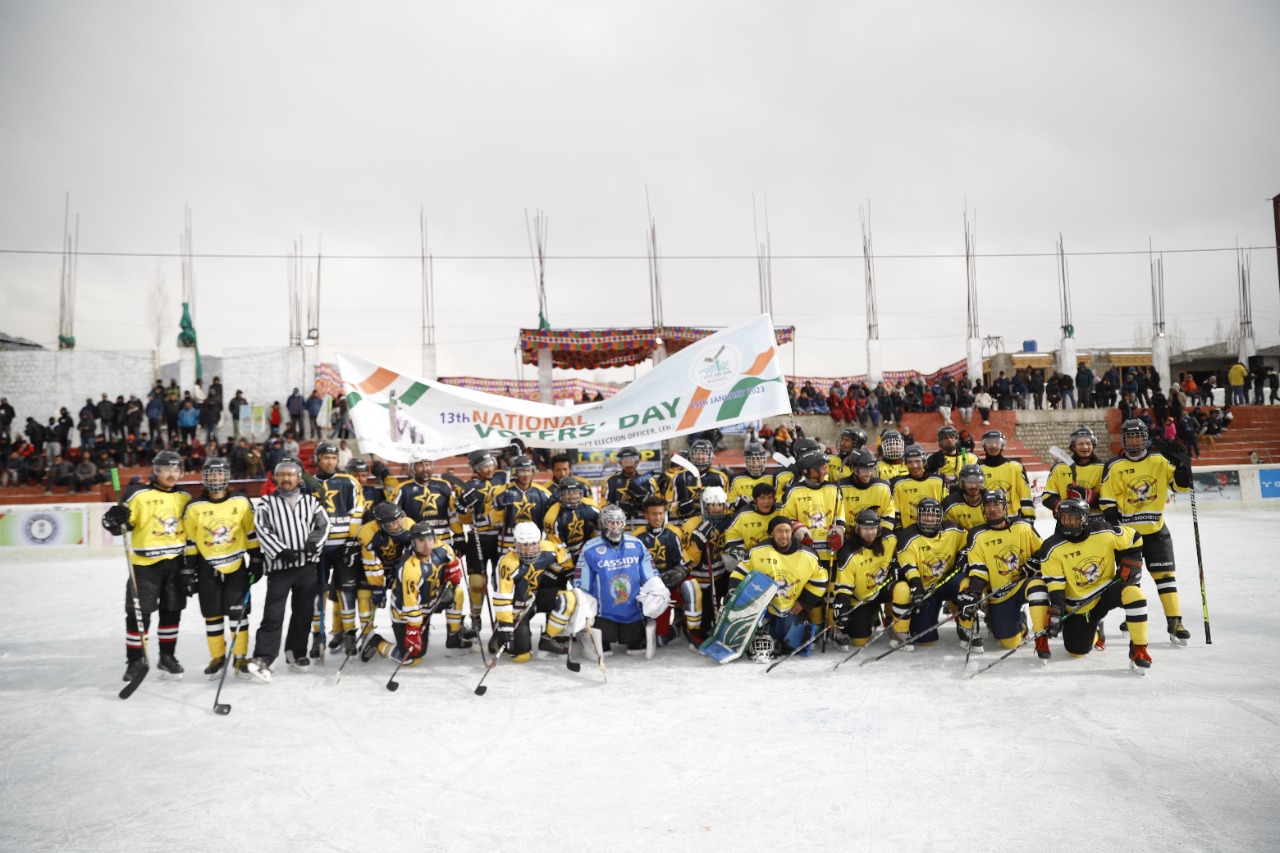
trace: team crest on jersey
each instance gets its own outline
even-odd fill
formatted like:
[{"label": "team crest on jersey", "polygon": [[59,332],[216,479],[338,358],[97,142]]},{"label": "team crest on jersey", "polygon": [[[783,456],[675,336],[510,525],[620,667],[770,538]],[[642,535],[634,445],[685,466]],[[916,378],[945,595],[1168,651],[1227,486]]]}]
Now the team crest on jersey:
[{"label": "team crest on jersey", "polygon": [[179,523],[179,519],[175,516],[167,516],[165,517],[158,517],[153,520],[160,525],[159,529],[152,529],[152,536],[172,537],[178,535]]},{"label": "team crest on jersey", "polygon": [[1131,482],[1128,486],[1131,504],[1142,507],[1156,499],[1156,483],[1151,477],[1142,477]]},{"label": "team crest on jersey", "polygon": [[604,545],[596,547],[596,553],[601,555],[606,553],[607,549]]},{"label": "team crest on jersey", "polygon": [[825,514],[820,510],[812,510],[807,513],[808,521],[808,526],[812,529],[825,529]]},{"label": "team crest on jersey", "polygon": [[937,578],[942,577],[946,569],[946,561],[940,558],[930,561],[923,561],[922,566],[925,570],[926,578],[926,582],[930,582]]},{"label": "team crest on jersey", "polygon": [[1018,572],[1022,561],[1016,551],[1011,550],[999,555],[1000,561],[1005,565],[1005,574],[1011,576]]},{"label": "team crest on jersey", "polygon": [[1101,579],[1102,571],[1096,560],[1088,558],[1085,562],[1074,567],[1073,569],[1077,586],[1084,587],[1088,587],[1094,585]]},{"label": "team crest on jersey", "polygon": [[231,542],[233,537],[232,529],[227,525],[222,523],[218,523],[207,529],[207,537],[204,544],[208,546],[217,546],[227,544]]},{"label": "team crest on jersey", "polygon": [[870,586],[875,587],[880,586],[887,581],[890,573],[887,566],[879,569],[869,578]]},{"label": "team crest on jersey", "polygon": [[610,583],[610,591],[613,597],[613,601],[615,605],[623,604],[627,602],[631,599],[632,589],[630,578],[624,574],[619,574],[612,579]]}]

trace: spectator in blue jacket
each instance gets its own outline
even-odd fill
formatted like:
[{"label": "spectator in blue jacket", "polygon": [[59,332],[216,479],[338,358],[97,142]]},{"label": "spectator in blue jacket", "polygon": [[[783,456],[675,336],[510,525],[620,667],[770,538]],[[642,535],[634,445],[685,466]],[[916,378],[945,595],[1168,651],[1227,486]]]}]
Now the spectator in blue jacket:
[{"label": "spectator in blue jacket", "polygon": [[306,401],[306,409],[310,420],[311,438],[318,441],[321,437],[320,428],[318,421],[319,416],[323,406],[323,399],[319,394],[314,389]]}]

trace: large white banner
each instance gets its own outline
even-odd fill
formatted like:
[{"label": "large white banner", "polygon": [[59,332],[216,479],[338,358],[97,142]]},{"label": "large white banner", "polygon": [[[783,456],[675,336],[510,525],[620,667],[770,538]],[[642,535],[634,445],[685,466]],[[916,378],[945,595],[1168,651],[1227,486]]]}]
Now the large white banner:
[{"label": "large white banner", "polygon": [[790,409],[770,318],[766,315],[714,334],[681,350],[608,400],[567,408],[482,393],[398,373],[356,357],[339,353],[338,364],[360,450],[394,461],[407,461],[410,448],[423,447],[432,458],[444,458],[477,449],[502,447],[518,436],[528,446],[596,448],[657,441],[681,435],[787,413]]}]

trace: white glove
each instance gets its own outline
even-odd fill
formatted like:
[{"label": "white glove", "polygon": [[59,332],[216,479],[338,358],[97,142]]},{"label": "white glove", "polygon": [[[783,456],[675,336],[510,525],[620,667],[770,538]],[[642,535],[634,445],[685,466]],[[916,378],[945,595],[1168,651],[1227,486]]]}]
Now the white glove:
[{"label": "white glove", "polygon": [[571,590],[575,597],[575,607],[566,627],[567,634],[573,635],[589,627],[598,613],[599,608],[597,600],[587,591],[575,587]]},{"label": "white glove", "polygon": [[637,595],[637,600],[645,617],[652,619],[657,619],[666,611],[670,603],[670,593],[666,587],[659,578],[650,578],[642,587]]}]

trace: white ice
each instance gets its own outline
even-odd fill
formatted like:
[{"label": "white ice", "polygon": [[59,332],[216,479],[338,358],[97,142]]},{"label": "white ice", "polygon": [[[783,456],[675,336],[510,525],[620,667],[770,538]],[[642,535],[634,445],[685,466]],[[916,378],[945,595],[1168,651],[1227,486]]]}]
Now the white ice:
[{"label": "white ice", "polygon": [[222,697],[234,707],[227,718],[211,713],[215,686],[200,674],[209,657],[195,600],[185,611],[177,654],[189,670],[183,682],[161,682],[154,670],[128,702],[117,699],[123,668],[123,555],[0,564],[5,600],[0,626],[0,737],[4,758],[0,849],[17,851],[556,850],[964,850],[1276,850],[1280,842],[1280,633],[1277,629],[1280,515],[1261,511],[1201,513],[1200,524],[1214,643],[1205,646],[1191,517],[1183,506],[1171,514],[1184,616],[1194,636],[1189,648],[1171,647],[1150,579],[1153,669],[1146,678],[1130,673],[1116,615],[1109,617],[1110,648],[1070,661],[1056,642],[1054,659],[1042,668],[1029,648],[971,681],[949,625],[939,646],[832,673],[835,653],[789,662],[770,674],[748,661],[720,667],[681,648],[662,649],[654,660],[611,657],[607,685],[591,663],[576,675],[552,661],[498,665],[485,697],[472,695],[481,673],[480,655],[443,659],[443,623],[432,626],[428,666],[401,671],[399,692],[384,690],[392,664],[353,662],[335,686],[333,659],[321,670],[298,675],[281,666],[268,686],[230,679]]}]

